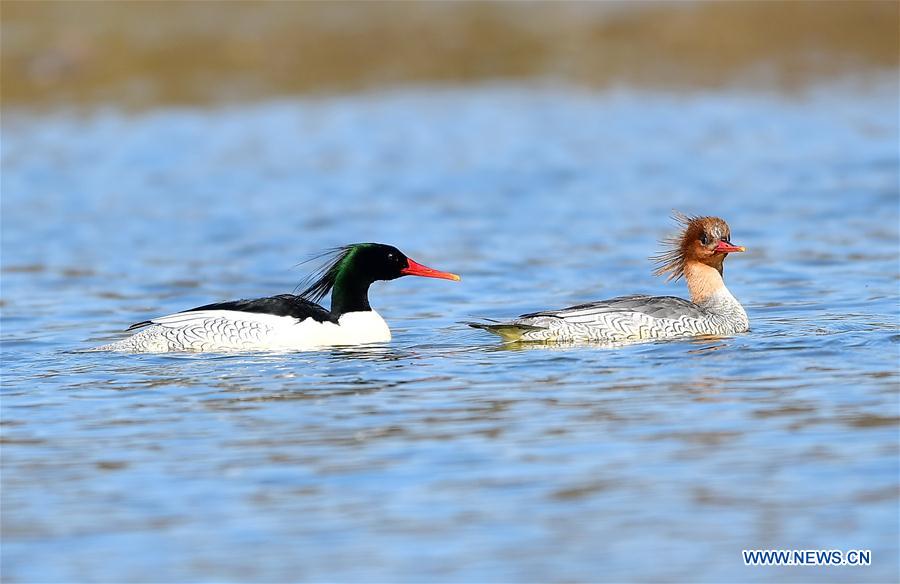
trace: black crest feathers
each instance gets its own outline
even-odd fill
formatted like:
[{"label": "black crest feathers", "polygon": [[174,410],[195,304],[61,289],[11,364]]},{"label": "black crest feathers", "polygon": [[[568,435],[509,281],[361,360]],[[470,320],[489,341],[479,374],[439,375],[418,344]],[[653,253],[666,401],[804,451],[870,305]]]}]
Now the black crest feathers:
[{"label": "black crest feathers", "polygon": [[334,286],[338,276],[352,256],[358,250],[359,244],[353,244],[328,250],[309,259],[305,263],[328,258],[323,265],[311,274],[299,284],[298,288],[305,287],[298,295],[312,302],[319,302],[330,292]]}]

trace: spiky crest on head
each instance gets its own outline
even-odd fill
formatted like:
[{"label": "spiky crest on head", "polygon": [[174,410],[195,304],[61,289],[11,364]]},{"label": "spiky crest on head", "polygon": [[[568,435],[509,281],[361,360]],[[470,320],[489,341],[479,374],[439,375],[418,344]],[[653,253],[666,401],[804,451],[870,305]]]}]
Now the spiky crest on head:
[{"label": "spiky crest on head", "polygon": [[678,280],[684,276],[685,252],[684,240],[691,223],[700,218],[693,216],[689,216],[678,211],[673,211],[672,218],[681,228],[679,232],[664,239],[660,242],[663,247],[663,251],[649,258],[657,264],[653,273],[656,277],[668,274],[666,281]]},{"label": "spiky crest on head", "polygon": [[359,249],[369,244],[351,244],[330,249],[314,256],[302,263],[306,263],[327,258],[323,265],[313,272],[299,284],[297,288],[305,287],[298,295],[317,304],[334,288],[336,281],[341,272],[349,266]]}]

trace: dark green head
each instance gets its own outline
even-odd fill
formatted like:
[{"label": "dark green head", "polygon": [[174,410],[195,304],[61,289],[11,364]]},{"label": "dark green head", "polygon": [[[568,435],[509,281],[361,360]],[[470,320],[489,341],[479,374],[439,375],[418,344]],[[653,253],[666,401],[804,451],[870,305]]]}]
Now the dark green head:
[{"label": "dark green head", "polygon": [[359,243],[341,247],[326,253],[333,256],[328,262],[310,277],[310,283],[299,295],[314,302],[318,302],[331,291],[332,297],[331,312],[337,316],[347,312],[371,310],[367,296],[369,286],[374,282],[380,280],[391,280],[407,275],[457,280],[461,279],[457,275],[428,268],[412,260],[395,247],[377,243]]}]

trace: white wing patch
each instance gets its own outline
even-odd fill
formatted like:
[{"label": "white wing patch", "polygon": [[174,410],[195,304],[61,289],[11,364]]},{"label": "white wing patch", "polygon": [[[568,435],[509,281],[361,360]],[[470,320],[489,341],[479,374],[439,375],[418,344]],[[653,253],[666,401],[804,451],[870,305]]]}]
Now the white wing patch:
[{"label": "white wing patch", "polygon": [[208,320],[221,320],[238,323],[257,323],[267,326],[279,327],[295,325],[302,322],[293,317],[272,315],[272,314],[225,310],[205,310],[181,312],[151,319],[150,322],[170,328],[200,325]]}]

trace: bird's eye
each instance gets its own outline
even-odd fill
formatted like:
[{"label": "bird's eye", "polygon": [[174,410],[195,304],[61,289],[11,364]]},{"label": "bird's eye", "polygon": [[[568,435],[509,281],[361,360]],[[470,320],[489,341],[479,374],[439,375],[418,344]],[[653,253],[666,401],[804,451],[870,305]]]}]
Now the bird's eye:
[{"label": "bird's eye", "polygon": [[700,235],[699,240],[703,246],[708,245],[709,241],[709,239],[706,233],[705,232]]}]

